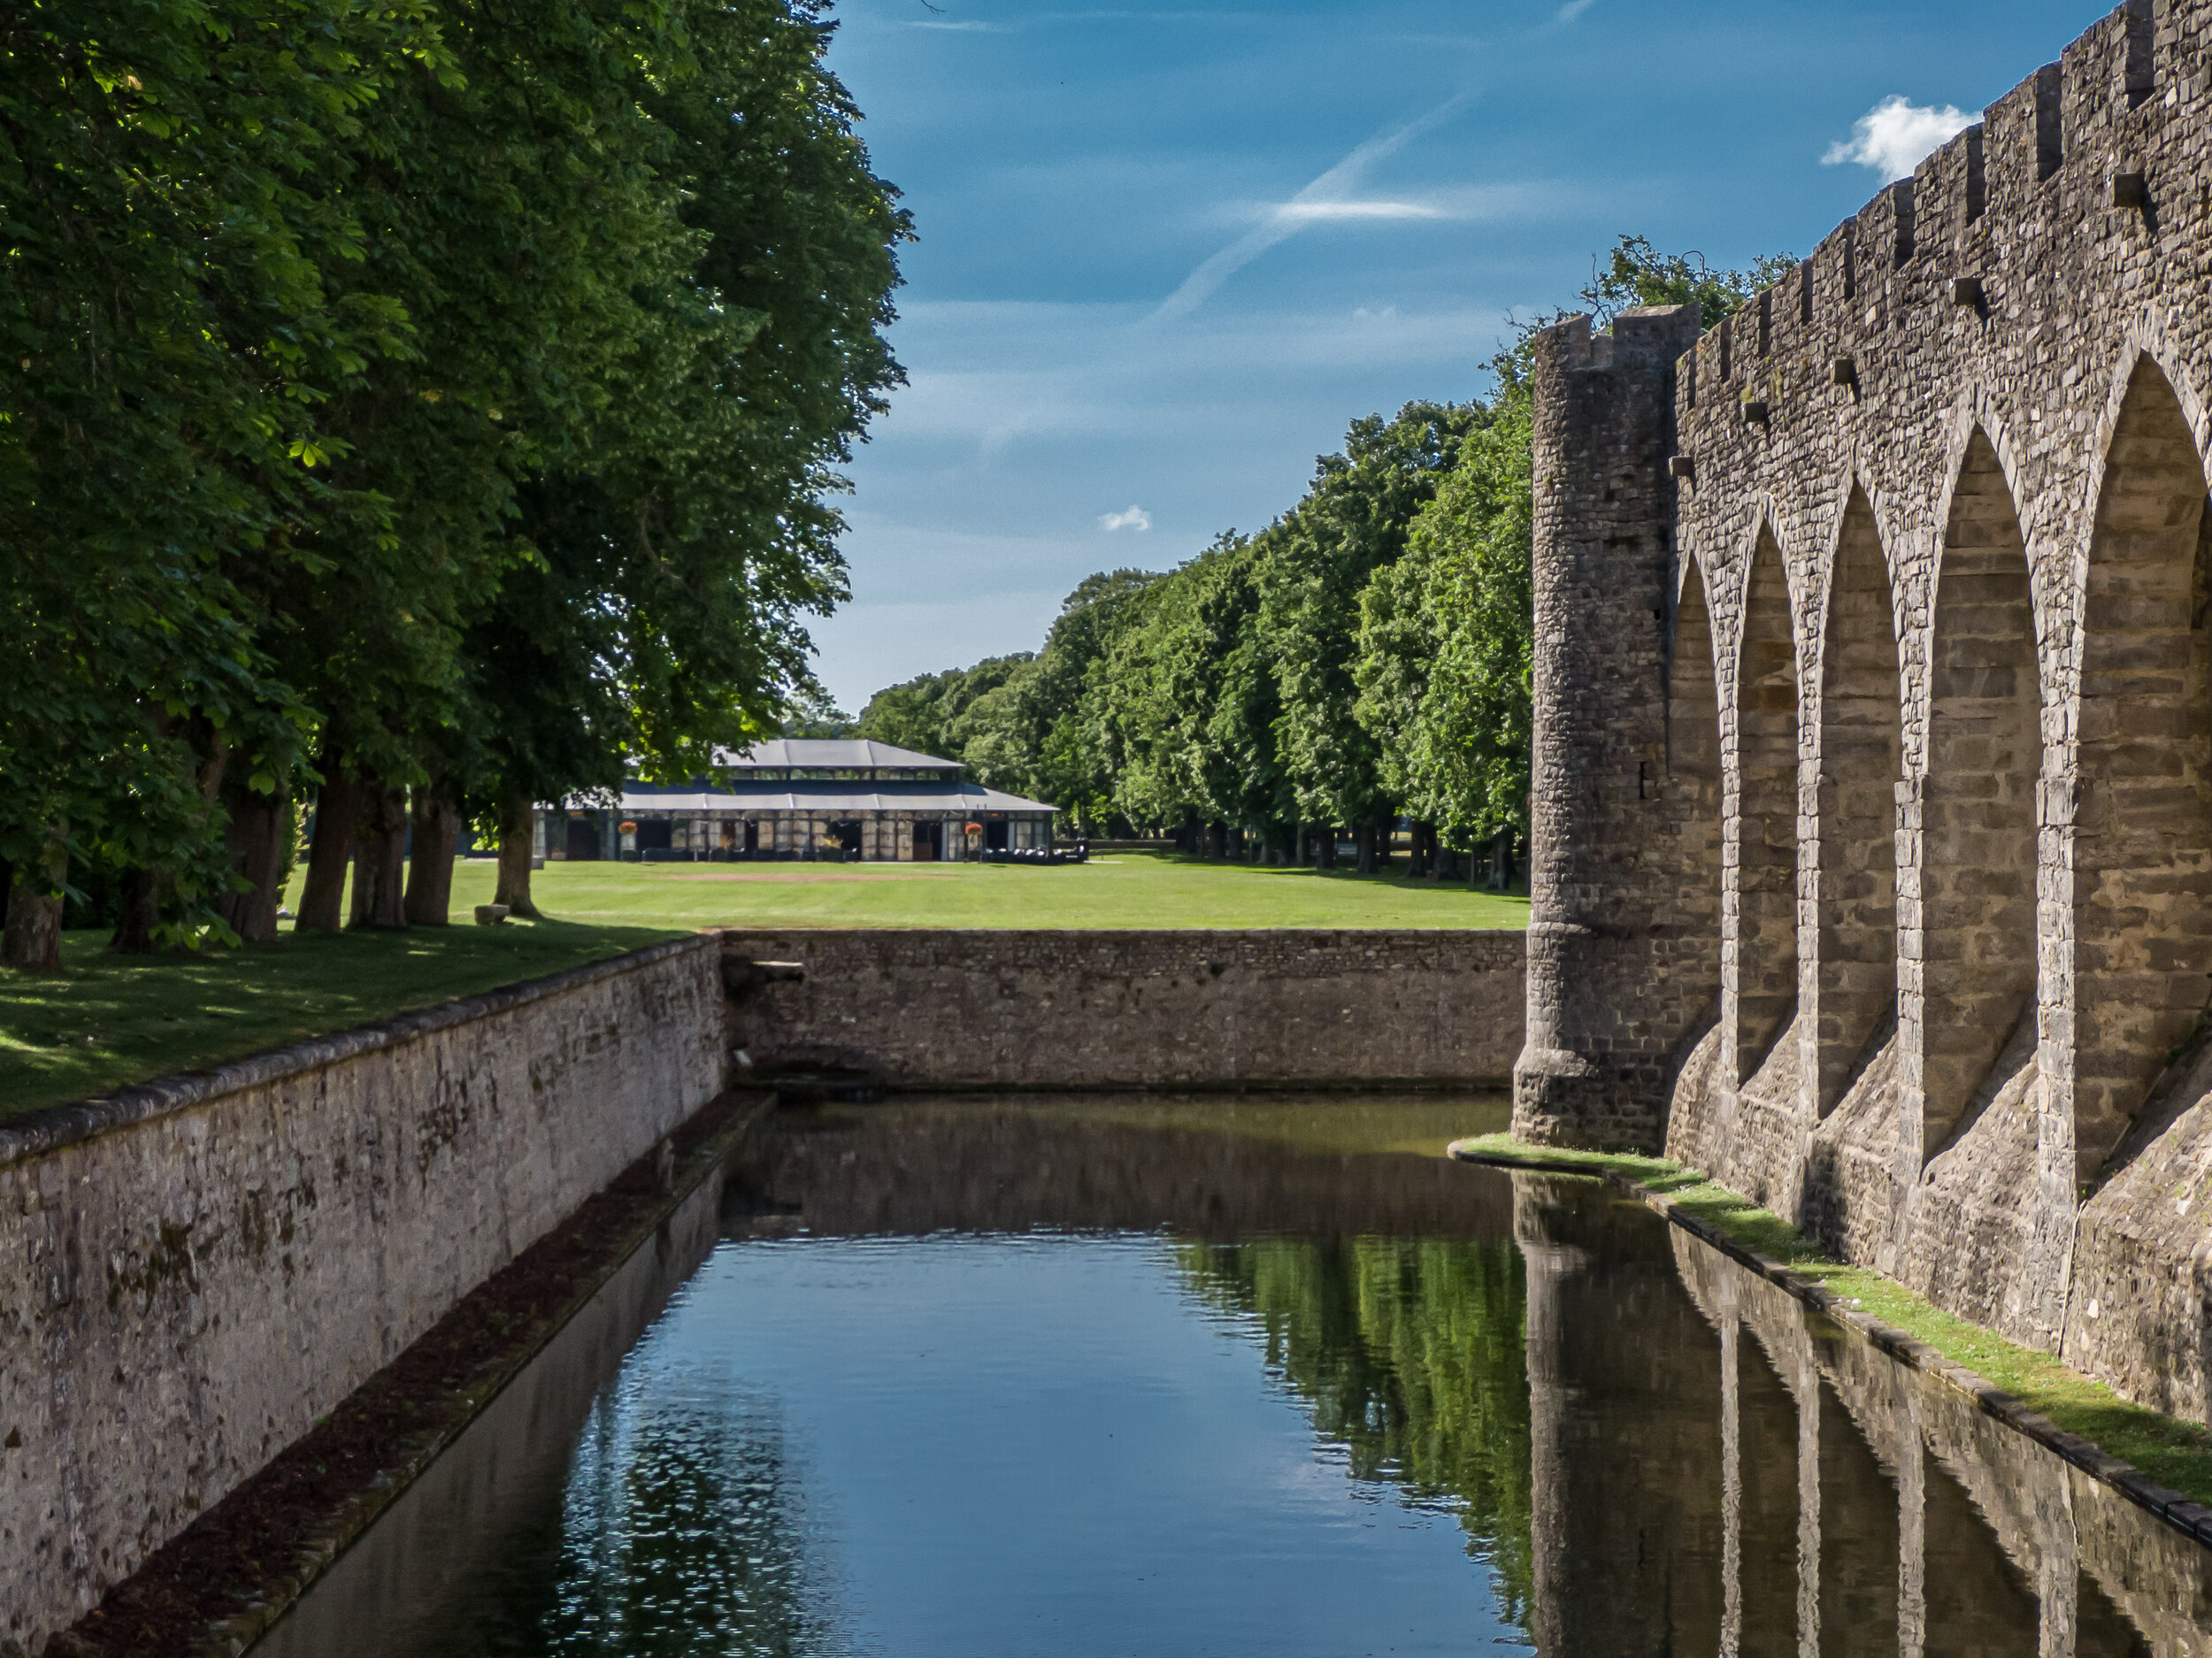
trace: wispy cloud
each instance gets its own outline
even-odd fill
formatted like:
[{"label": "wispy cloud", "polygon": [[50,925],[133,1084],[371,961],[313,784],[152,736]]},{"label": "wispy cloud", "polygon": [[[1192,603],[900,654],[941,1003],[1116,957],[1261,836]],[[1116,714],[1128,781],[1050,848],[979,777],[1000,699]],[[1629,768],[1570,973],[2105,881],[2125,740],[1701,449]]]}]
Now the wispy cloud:
[{"label": "wispy cloud", "polygon": [[1349,194],[1372,165],[1453,116],[1472,100],[1473,93],[1463,93],[1417,119],[1365,141],[1244,234],[1202,263],[1154,312],[1150,321],[1166,320],[1188,315],[1213,295],[1233,273],[1309,224],[1331,219],[1425,217],[1432,215],[1363,211]]},{"label": "wispy cloud", "polygon": [[1855,124],[1851,139],[1832,143],[1822,157],[1823,165],[1858,164],[1878,171],[1886,182],[1909,176],[1922,159],[1978,119],[1951,106],[1918,106],[1899,94],[1884,99]]},{"label": "wispy cloud", "polygon": [[1002,26],[978,20],[945,20],[915,19],[906,21],[904,26],[909,27],[945,31],[967,32],[1004,32]]},{"label": "wispy cloud", "polygon": [[1153,526],[1151,515],[1141,506],[1133,504],[1124,511],[1104,513],[1099,519],[1100,526],[1109,533],[1127,529],[1148,533]]},{"label": "wispy cloud", "polygon": [[1276,217],[1297,223],[1367,219],[1417,219],[1446,218],[1443,210],[1425,203],[1399,201],[1356,201],[1292,202],[1274,210]]},{"label": "wispy cloud", "polygon": [[1565,24],[1575,22],[1590,9],[1596,0],[1567,0],[1567,4],[1562,5],[1555,15],[1557,23]]}]

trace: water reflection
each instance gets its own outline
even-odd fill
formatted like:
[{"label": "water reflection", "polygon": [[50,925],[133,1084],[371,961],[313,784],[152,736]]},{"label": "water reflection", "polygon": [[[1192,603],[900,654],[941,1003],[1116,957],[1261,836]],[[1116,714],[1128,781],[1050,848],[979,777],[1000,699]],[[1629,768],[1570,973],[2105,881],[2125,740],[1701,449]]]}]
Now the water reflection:
[{"label": "water reflection", "polygon": [[1468,1652],[1520,1643],[1563,1658],[1671,1654],[2193,1654],[2212,1650],[2202,1550],[1752,1275],[1590,1184],[1467,1169],[1425,1154],[1498,1103],[1012,1101],[861,1108],[782,1119],[712,1209],[689,1212],[276,1629],[265,1650],[288,1654],[1220,1653]]},{"label": "water reflection", "polygon": [[522,1636],[521,1650],[674,1658],[695,1653],[826,1654],[840,1650],[835,1585],[826,1558],[829,1540],[806,1513],[804,1487],[789,1465],[782,1414],[776,1401],[748,1396],[705,1370],[658,1375],[603,1396],[580,1440],[564,1506],[562,1541],[551,1571],[541,1579],[519,1573],[516,1601],[500,1608],[488,1633]]},{"label": "water reflection", "polygon": [[1419,1500],[1441,1505],[1460,1519],[1472,1554],[1494,1567],[1503,1615],[1525,1629],[1532,1592],[1529,1388],[1523,1347],[1524,1299],[1521,1263],[1509,1244],[1368,1238],[1323,1242],[1286,1239],[1187,1246],[1178,1251],[1178,1265],[1209,1298],[1256,1316],[1265,1334],[1265,1363],[1310,1407],[1315,1432],[1346,1447],[1354,1478],[1393,1482]]}]

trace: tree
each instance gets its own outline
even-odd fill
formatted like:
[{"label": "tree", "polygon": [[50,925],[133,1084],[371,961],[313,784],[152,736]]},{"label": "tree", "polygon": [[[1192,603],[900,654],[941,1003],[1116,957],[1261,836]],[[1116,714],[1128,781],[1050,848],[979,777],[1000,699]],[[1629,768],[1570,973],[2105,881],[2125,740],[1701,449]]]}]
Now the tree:
[{"label": "tree", "polygon": [[1133,611],[1133,601],[1164,578],[1156,572],[1123,569],[1088,576],[1066,597],[1038,656],[1010,672],[1002,684],[977,696],[953,723],[952,741],[969,771],[988,786],[1052,801],[1079,827],[1102,826],[1110,807],[1112,780],[1101,748],[1095,703],[1098,692],[1097,668]]},{"label": "tree", "polygon": [[0,638],[12,666],[0,692],[0,857],[12,867],[9,963],[51,965],[49,940],[70,867],[94,859],[160,872],[187,934],[227,882],[219,779],[236,755],[249,786],[266,786],[296,747],[305,710],[257,637],[257,581],[308,562],[314,526],[337,514],[380,512],[317,469],[335,447],[327,421],[330,393],[364,359],[404,335],[404,311],[388,294],[333,284],[362,242],[354,206],[318,182],[407,63],[434,78],[446,58],[422,7],[306,0],[279,12],[219,0],[157,8],[87,0],[17,8],[0,28],[0,207],[9,253],[0,281],[0,335],[12,389],[0,429],[0,533],[9,576]]},{"label": "tree", "polygon": [[[342,518],[327,530],[322,563],[272,604],[281,654],[322,713],[319,765],[324,788],[299,925],[334,930],[344,863],[360,829],[354,925],[390,925],[443,918],[438,892],[485,726],[468,709],[465,634],[536,549],[512,529],[522,484],[585,453],[616,376],[649,326],[640,291],[682,269],[690,253],[676,214],[673,188],[653,166],[665,138],[641,105],[652,71],[680,77],[689,67],[676,0],[524,0],[512,6],[453,13],[446,39],[457,72],[443,79],[411,74],[378,106],[342,188],[366,226],[357,279],[401,295],[416,322],[415,349],[374,358],[336,400],[333,421],[346,447],[331,463],[336,476],[393,504],[388,526]],[[418,794],[419,899],[411,906],[397,886],[409,787]]]},{"label": "tree", "polygon": [[1032,652],[986,659],[972,667],[922,675],[878,692],[863,710],[857,723],[859,736],[950,760],[959,760],[965,735],[958,730],[959,722],[977,701],[1004,685],[1011,677],[1035,659]]},{"label": "tree", "polygon": [[[419,740],[415,757],[434,790],[442,777],[467,777],[466,808],[502,838],[503,902],[526,913],[534,802],[615,787],[630,772],[664,779],[697,776],[722,747],[747,747],[814,692],[802,616],[826,611],[846,595],[833,471],[901,374],[882,338],[908,222],[854,133],[858,112],[823,63],[830,29],[805,0],[755,0],[670,16],[611,7],[600,33],[641,53],[642,69],[617,79],[606,45],[572,44],[578,139],[633,157],[634,180],[618,191],[580,167],[580,193],[555,199],[546,212],[570,249],[570,286],[542,296],[546,363],[529,384],[496,388],[495,425],[516,426],[508,408],[538,409],[509,448],[531,465],[515,487],[500,580],[466,594],[457,651],[480,754]],[[442,870],[450,840],[431,839],[427,855]]]},{"label": "tree", "polygon": [[1379,572],[1362,597],[1356,713],[1380,752],[1383,785],[1416,821],[1440,833],[1446,844],[1463,851],[1505,831],[1526,831],[1532,661],[1532,515],[1530,403],[1525,379],[1509,378],[1496,403],[1462,444],[1458,463],[1414,521],[1403,558]]},{"label": "tree", "polygon": [[1786,275],[1800,261],[1789,253],[1757,256],[1746,269],[1712,269],[1701,253],[1662,254],[1644,236],[1623,234],[1607,256],[1593,258],[1593,278],[1579,292],[1601,325],[1609,325],[1623,309],[1695,303],[1701,306],[1702,327],[1710,328]]},{"label": "tree", "polygon": [[1411,522],[1457,457],[1460,441],[1477,417],[1466,407],[1412,402],[1388,422],[1371,415],[1352,424],[1343,453],[1320,457],[1308,496],[1279,525],[1263,577],[1260,625],[1271,637],[1282,700],[1275,735],[1299,816],[1309,823],[1354,827],[1359,834],[1362,871],[1374,867],[1376,823],[1392,805],[1384,789],[1380,753],[1371,733],[1354,716],[1360,595],[1375,572],[1401,557]]},{"label": "tree", "polygon": [[857,736],[857,722],[820,688],[808,688],[793,694],[780,728],[780,736],[788,739],[838,740]]},{"label": "tree", "polygon": [[[902,374],[886,343],[899,244],[912,235],[895,188],[872,173],[850,98],[825,62],[833,28],[814,0],[744,0],[688,11],[682,61],[646,78],[640,105],[661,134],[655,157],[672,212],[663,258],[634,288],[639,320],[626,353],[611,364],[583,441],[526,483],[519,495],[519,537],[533,551],[532,642],[520,649],[503,643],[507,615],[480,615],[464,647],[480,674],[490,755],[471,801],[502,836],[503,891],[526,905],[531,802],[616,787],[629,771],[670,780],[707,771],[718,748],[741,748],[795,721],[851,724],[817,699],[803,617],[826,613],[846,596],[837,468]],[[549,662],[575,691],[569,719],[548,718],[534,668]]]}]

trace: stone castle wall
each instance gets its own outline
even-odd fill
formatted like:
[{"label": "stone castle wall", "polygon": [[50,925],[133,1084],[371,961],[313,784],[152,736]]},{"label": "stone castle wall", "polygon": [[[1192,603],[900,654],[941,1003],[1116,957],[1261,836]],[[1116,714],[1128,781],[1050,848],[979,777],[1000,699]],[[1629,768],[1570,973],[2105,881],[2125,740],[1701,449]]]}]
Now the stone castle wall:
[{"label": "stone castle wall", "polygon": [[724,934],[733,960],[797,962],[804,979],[737,989],[733,1039],[756,1071],[831,1066],[863,1071],[897,1087],[1034,1088],[1442,1086],[1503,1083],[1524,1044],[1523,936],[1506,931],[880,930]]},{"label": "stone castle wall", "polygon": [[567,1217],[723,1087],[726,1009],[714,940],[667,942],[614,961],[0,1127],[0,1652],[37,1651],[202,1510],[213,1505],[434,1324],[459,1299]]},{"label": "stone castle wall", "polygon": [[[2212,454],[2212,3],[2129,0],[1824,242],[1785,280],[1663,365],[1640,342],[1685,326],[1682,311],[1629,313],[1606,339],[1569,324],[1539,354],[1539,799],[1529,1027],[1571,1039],[1523,1060],[1517,1121],[1530,1138],[1662,1144],[1946,1305],[2191,1416],[2212,1416],[2196,1144],[2212,1101],[2193,1062],[2212,993],[2212,699],[2206,458]],[[1612,1090],[1619,1115],[1553,1103],[1547,1074],[1608,1065],[1600,982],[1540,971],[1538,939],[1612,914],[1648,982],[1713,983],[1718,1001],[1701,1017],[1643,993],[1651,1046],[1673,1055],[1657,1109],[1644,1084]],[[1599,593],[1658,585],[1667,612],[1649,626],[1575,602],[1542,625],[1563,574]],[[1594,881],[1542,883],[1563,841],[1608,845]],[[1671,895],[1687,917],[1686,871],[1713,918],[1691,939],[1646,921]],[[1546,672],[1574,679],[1580,701],[1540,694]]]}]

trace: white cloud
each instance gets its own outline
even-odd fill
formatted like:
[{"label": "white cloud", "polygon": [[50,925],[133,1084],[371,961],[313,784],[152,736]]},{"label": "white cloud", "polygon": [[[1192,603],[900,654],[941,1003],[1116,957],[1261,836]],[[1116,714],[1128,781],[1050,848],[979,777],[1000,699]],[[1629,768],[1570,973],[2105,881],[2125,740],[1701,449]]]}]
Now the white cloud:
[{"label": "white cloud", "polygon": [[1000,26],[980,21],[956,20],[910,20],[903,25],[909,27],[956,32],[1004,32]]},{"label": "white cloud", "polygon": [[1440,209],[1422,203],[1394,201],[1293,202],[1274,209],[1277,219],[1300,223],[1342,220],[1439,219],[1446,216]]},{"label": "white cloud", "polygon": [[1857,164],[1877,170],[1887,182],[1909,176],[1918,163],[1946,142],[1976,122],[1977,119],[1952,106],[1917,106],[1901,95],[1892,95],[1855,122],[1851,139],[1832,143],[1822,158],[1824,165]]},{"label": "white cloud", "polygon": [[1147,533],[1153,527],[1151,515],[1139,505],[1133,504],[1124,511],[1106,513],[1098,519],[1103,530],[1111,533],[1126,528]]},{"label": "white cloud", "polygon": [[[1354,206],[1345,196],[1373,164],[1394,153],[1411,140],[1449,118],[1472,100],[1473,93],[1463,93],[1413,120],[1367,140],[1310,183],[1254,228],[1202,263],[1153,314],[1153,322],[1187,316],[1221,287],[1234,272],[1308,224],[1332,216],[1323,210]],[[1334,217],[1387,217],[1380,214],[1337,213]]]},{"label": "white cloud", "polygon": [[1571,23],[1578,19],[1591,8],[1595,0],[1568,0],[1567,4],[1561,6],[1556,15],[1556,21],[1563,24]]}]

